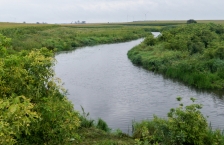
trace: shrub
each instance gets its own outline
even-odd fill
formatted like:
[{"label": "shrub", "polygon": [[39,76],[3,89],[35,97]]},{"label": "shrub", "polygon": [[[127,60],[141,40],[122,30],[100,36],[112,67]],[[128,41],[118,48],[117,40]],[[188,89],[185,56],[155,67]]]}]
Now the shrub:
[{"label": "shrub", "polygon": [[0,34],[0,97],[1,101],[0,114],[0,137],[2,137],[0,142],[7,142],[10,144],[18,143],[16,144],[69,144],[71,138],[78,139],[77,129],[80,123],[79,121],[78,114],[74,109],[73,105],[67,99],[63,90],[59,84],[60,84],[54,76],[54,72],[52,66],[54,64],[53,53],[46,48],[43,48],[39,50],[25,51],[26,50],[13,54],[9,54],[8,51],[10,40]]},{"label": "shrub", "polygon": [[[193,145],[216,144],[220,144],[220,145],[224,143],[224,135],[218,130],[212,131],[208,126],[206,119],[199,110],[203,107],[199,104],[193,104],[183,107],[185,106],[181,103],[178,108],[172,108],[168,114],[168,119],[161,119],[155,116],[153,120],[144,120],[139,123],[133,122],[133,136],[136,140],[136,143],[141,144],[155,144],[178,145]],[[181,101],[182,97],[178,97],[177,100]],[[190,99],[194,102],[196,100],[193,98]]]},{"label": "shrub", "polygon": [[109,132],[111,130],[108,126],[106,122],[100,118],[99,118],[96,126],[97,128],[102,130],[106,132]]},{"label": "shrub", "polygon": [[217,47],[214,52],[214,57],[219,58],[222,60],[224,60],[224,46],[219,46],[221,47]]},{"label": "shrub", "polygon": [[[149,47],[146,43],[150,44],[150,39],[146,39],[145,41],[128,52],[128,56],[131,61],[135,64],[140,65],[147,69],[164,74],[171,78],[177,79],[187,84],[201,89],[205,89],[220,90],[224,88],[224,80],[222,75],[224,68],[223,64],[224,58],[223,35],[222,30],[224,28],[222,25],[210,24],[196,24],[194,25],[184,25],[176,27],[172,29],[167,29],[162,31],[162,35],[157,38],[155,45]],[[167,56],[167,54],[173,54],[173,57]],[[216,30],[220,30],[217,34]]]},{"label": "shrub", "polygon": [[34,104],[31,103],[30,100],[23,96],[11,96],[10,98],[4,99],[0,98],[0,105],[1,103],[0,110],[0,144],[4,145],[9,144],[15,144],[21,138],[22,138],[23,133],[25,135],[30,135],[30,126],[32,122],[36,122],[39,121],[40,116],[34,110]]},{"label": "shrub", "polygon": [[155,36],[151,35],[147,37],[146,37],[144,41],[142,42],[145,43],[147,45],[152,46],[156,44],[157,39],[153,37]]},{"label": "shrub", "polygon": [[132,60],[133,63],[137,65],[141,65],[142,63],[142,56],[140,55],[136,55]]},{"label": "shrub", "polygon": [[187,24],[197,23],[198,22],[193,19],[189,19],[188,21],[187,19]]},{"label": "shrub", "polygon": [[160,142],[164,142],[168,143],[169,141],[168,139],[167,141],[168,129],[168,124],[167,120],[158,118],[158,117],[154,115],[154,119],[152,120],[144,120],[139,123],[137,122],[133,122],[133,138],[137,139],[141,141],[151,143]]},{"label": "shrub", "polygon": [[[181,105],[178,108],[174,109],[172,108],[168,114],[169,127],[170,133],[170,139],[171,139],[173,143],[184,144],[196,144],[201,145],[205,144],[203,142],[205,138],[207,131],[208,127],[206,119],[204,117],[200,111],[199,111],[202,107],[202,106],[198,104],[194,104],[187,106],[184,109],[183,104],[179,104]],[[182,99],[180,98],[176,98],[180,101]],[[194,98],[190,99],[194,102]]]}]

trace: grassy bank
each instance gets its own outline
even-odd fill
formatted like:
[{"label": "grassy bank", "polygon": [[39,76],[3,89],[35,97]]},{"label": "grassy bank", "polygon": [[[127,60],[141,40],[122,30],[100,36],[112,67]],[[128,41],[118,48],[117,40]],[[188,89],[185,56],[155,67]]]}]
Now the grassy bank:
[{"label": "grassy bank", "polygon": [[153,38],[153,36],[150,36],[145,39],[143,43],[128,52],[128,56],[133,63],[140,65],[149,70],[163,74],[171,78],[179,80],[189,85],[197,88],[208,89],[223,90],[224,88],[224,33],[224,29],[223,25],[209,24],[192,24],[188,25],[183,25],[175,28],[162,31],[162,35],[157,38]]},{"label": "grassy bank", "polygon": [[122,133],[122,131],[121,130],[111,131],[106,122],[99,118],[97,121],[93,120],[90,118],[89,117],[89,113],[85,113],[84,108],[82,108],[82,113],[79,117],[81,122],[80,126],[78,130],[78,134],[80,135],[80,139],[79,141],[73,143],[83,145],[128,145],[135,144],[135,143],[134,139],[130,136],[126,134]]},{"label": "grassy bank", "polygon": [[[168,120],[156,118],[150,121],[144,121],[133,124],[133,136],[131,137],[119,131],[112,132],[105,122],[101,118],[96,122],[88,118],[88,113],[81,113],[74,110],[74,105],[67,99],[65,90],[60,86],[60,82],[54,75],[54,71],[52,67],[55,63],[53,49],[57,49],[57,51],[70,50],[81,46],[120,42],[148,36],[142,44],[129,52],[129,56],[134,63],[141,65],[149,69],[163,73],[168,69],[167,76],[172,76],[172,70],[184,65],[177,61],[183,59],[187,66],[184,72],[189,69],[188,63],[194,68],[193,71],[198,70],[193,66],[198,60],[208,60],[204,58],[210,58],[208,63],[202,63],[210,66],[202,72],[214,71],[214,78],[223,77],[222,68],[223,53],[222,52],[223,28],[215,25],[201,25],[194,31],[199,34],[204,33],[196,37],[189,35],[189,40],[195,40],[187,46],[188,50],[182,49],[183,44],[188,44],[188,41],[175,41],[186,37],[183,35],[176,35],[186,29],[190,32],[194,25],[178,27],[179,28],[171,29],[175,24],[165,24],[168,28],[164,29],[163,37],[155,39],[148,33],[151,31],[160,30],[161,26],[157,24],[153,26],[147,23],[139,25],[114,24],[80,25],[65,25],[19,24],[18,28],[15,24],[7,25],[7,22],[0,30],[3,35],[0,35],[0,105],[0,144],[6,145],[11,144],[72,144],[124,145],[141,144],[201,144],[205,143],[216,144],[223,144],[223,135],[220,130],[213,131],[209,130],[206,120],[201,114],[199,110],[201,106],[197,104],[191,105],[183,108],[183,105],[175,109],[171,109],[168,116]],[[215,86],[219,86],[219,80],[213,79]],[[156,64],[167,64],[160,67]],[[199,28],[204,31],[196,31]],[[171,69],[166,68],[169,64]],[[208,28],[208,32],[203,33]],[[171,64],[175,64],[172,68]]]},{"label": "grassy bank", "polygon": [[213,129],[208,125],[207,118],[202,114],[200,110],[203,106],[201,104],[197,104],[195,99],[191,97],[192,104],[186,106],[181,102],[182,98],[178,96],[177,100],[180,101],[179,107],[175,108],[171,108],[168,113],[166,118],[159,118],[155,114],[153,120],[143,120],[140,122],[133,122],[132,127],[132,135],[130,136],[126,134],[121,132],[120,130],[112,131],[108,128],[107,124],[101,118],[96,122],[90,119],[86,113],[80,116],[81,124],[78,133],[81,137],[79,141],[74,144],[97,145],[206,145],[224,145],[224,130],[217,129]]},{"label": "grassy bank", "polygon": [[83,128],[79,130],[78,129],[78,133],[81,137],[81,141],[74,144],[81,145],[133,145],[135,144],[135,140],[131,137],[124,134],[120,132],[116,132],[110,133],[104,131],[93,127],[89,128]]},{"label": "grassy bank", "polygon": [[58,51],[70,50],[74,49],[78,47],[95,45],[100,44],[114,43],[128,41],[147,36],[151,31],[160,30],[160,27],[156,26],[155,27],[151,26],[127,26],[119,24],[88,24],[84,25],[78,24],[77,25],[73,24],[62,25],[32,24],[12,24],[2,23],[0,26],[0,33],[12,39],[12,50],[20,51],[23,50],[30,50],[36,48],[46,47],[51,50],[55,49]]},{"label": "grassy bank", "polygon": [[[54,75],[54,71],[52,67],[55,62],[54,57],[54,48],[58,51],[68,50],[83,46],[126,41],[135,39],[149,35],[151,28],[147,27],[131,27],[114,25],[110,27],[99,25],[88,28],[81,26],[61,25],[7,24],[1,23],[0,25],[5,26],[0,28],[0,84],[0,144],[6,145],[11,144],[73,144],[77,142],[89,140],[81,137],[83,135],[92,140],[83,127],[85,120],[80,115],[80,113],[74,110],[74,105],[67,99],[65,90],[60,85],[60,81]],[[110,133],[104,134],[98,129],[109,130],[104,121],[100,120],[96,126],[96,134],[102,133],[99,137],[102,137],[100,144],[120,142],[125,138],[119,139],[117,136]],[[112,136],[111,140],[106,139],[107,136]],[[87,129],[92,133],[92,129]]]}]

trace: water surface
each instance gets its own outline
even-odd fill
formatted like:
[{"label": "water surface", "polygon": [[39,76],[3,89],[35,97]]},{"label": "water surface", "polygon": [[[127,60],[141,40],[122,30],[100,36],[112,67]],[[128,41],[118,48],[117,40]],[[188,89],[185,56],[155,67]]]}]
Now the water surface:
[{"label": "water surface", "polygon": [[166,79],[162,76],[153,73],[133,65],[127,57],[127,52],[136,45],[140,43],[144,39],[140,39],[134,41],[123,43],[96,46],[92,47],[85,47],[74,51],[61,53],[56,55],[57,63],[55,67],[56,76],[62,79],[65,88],[68,89],[68,98],[72,101],[76,108],[74,109],[81,110],[80,106],[83,106],[86,112],[90,112],[90,117],[93,119],[101,118],[107,122],[110,128],[115,129],[119,128],[123,131],[127,133],[131,131],[131,125],[133,120],[139,121],[143,119],[151,119],[155,113],[158,117],[166,117],[168,111],[173,107],[177,107],[178,103],[176,100],[177,95],[183,97],[184,104],[189,104],[191,96],[192,97],[196,98],[198,103],[202,103],[205,107],[201,110],[205,116],[209,116],[208,121],[212,123],[213,127],[218,128],[224,128],[224,100],[211,93],[197,91],[186,86],[181,83]]}]

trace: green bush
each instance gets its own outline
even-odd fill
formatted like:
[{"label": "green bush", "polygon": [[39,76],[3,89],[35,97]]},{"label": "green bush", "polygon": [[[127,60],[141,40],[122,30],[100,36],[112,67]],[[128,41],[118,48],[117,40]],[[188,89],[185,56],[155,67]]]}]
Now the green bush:
[{"label": "green bush", "polygon": [[222,74],[224,69],[224,51],[223,35],[222,30],[224,26],[220,25],[212,24],[195,24],[193,25],[184,25],[180,26],[170,29],[164,29],[161,35],[156,38],[152,38],[157,42],[152,46],[147,46],[151,44],[150,43],[149,38],[144,41],[139,45],[135,47],[128,52],[128,56],[131,61],[135,64],[141,65],[145,68],[156,72],[161,73],[171,78],[179,80],[186,84],[202,89],[207,89],[220,90],[224,88],[224,79]]},{"label": "green bush", "polygon": [[[197,104],[192,104],[184,107],[184,106],[181,102],[178,108],[172,108],[168,114],[168,119],[161,119],[155,116],[153,120],[144,120],[139,123],[133,122],[133,138],[135,138],[137,144],[158,144],[173,145],[199,145],[210,144],[208,145],[218,144],[222,145],[224,142],[224,134],[219,130],[212,131],[208,126],[206,119],[200,111],[203,105]],[[176,100],[181,101],[180,96]],[[195,99],[191,98],[194,103]]]},{"label": "green bush", "polygon": [[[205,117],[202,114],[199,110],[203,107],[202,106],[198,104],[194,104],[187,106],[184,109],[183,104],[179,104],[181,105],[178,108],[174,109],[172,108],[168,114],[169,127],[170,133],[170,138],[173,143],[182,144],[195,144],[202,145],[204,144],[203,140],[204,141],[208,128],[208,124]],[[194,100],[192,97],[192,101],[194,102]],[[177,98],[180,99],[181,101],[181,98]]]},{"label": "green bush", "polygon": [[141,65],[142,63],[142,56],[140,55],[136,55],[132,60],[133,63],[137,65]]},{"label": "green bush", "polygon": [[78,113],[75,111],[72,103],[68,101],[65,95],[65,91],[61,88],[60,84],[54,76],[54,72],[52,66],[54,63],[53,52],[48,50],[46,47],[39,50],[25,51],[26,50],[13,54],[9,54],[7,49],[10,49],[10,40],[0,34],[0,100],[1,104],[0,111],[0,143],[5,144],[69,144],[71,138],[80,139],[76,131],[80,124]]},{"label": "green bush", "polygon": [[106,132],[109,132],[111,130],[108,126],[106,122],[100,118],[99,118],[97,123],[96,126],[97,128],[102,130]]},{"label": "green bush", "polygon": [[164,119],[161,119],[154,115],[154,119],[152,120],[144,120],[140,122],[133,122],[133,138],[136,139],[137,139],[143,143],[150,143],[152,144],[158,142],[169,142],[169,139],[167,135],[169,133],[168,126],[168,121]]},{"label": "green bush", "polygon": [[0,102],[1,106],[0,107],[0,144],[5,145],[18,143],[16,142],[21,138],[23,134],[29,136],[31,133],[30,127],[31,123],[38,122],[40,118],[40,116],[34,110],[34,104],[31,103],[29,99],[28,99],[23,96],[12,96],[9,98],[0,98]]},{"label": "green bush", "polygon": [[198,22],[193,19],[189,19],[188,21],[187,19],[187,24],[197,23]]},{"label": "green bush", "polygon": [[157,39],[155,39],[153,35],[149,35],[151,36],[146,37],[143,42],[144,43],[147,45],[152,46],[156,44]]}]

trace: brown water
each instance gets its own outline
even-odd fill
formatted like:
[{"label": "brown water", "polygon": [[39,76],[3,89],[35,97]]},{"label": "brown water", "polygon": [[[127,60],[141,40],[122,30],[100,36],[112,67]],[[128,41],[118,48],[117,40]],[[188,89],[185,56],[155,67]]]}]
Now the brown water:
[{"label": "brown water", "polygon": [[96,46],[92,47],[86,47],[69,52],[64,52],[56,55],[57,63],[55,67],[56,76],[62,79],[65,88],[68,89],[68,97],[74,104],[76,110],[81,110],[80,106],[83,106],[86,112],[90,112],[90,117],[93,119],[101,118],[107,122],[110,128],[115,129],[119,128],[123,131],[127,133],[131,131],[131,125],[133,120],[139,121],[143,119],[150,119],[155,114],[160,117],[165,117],[170,108],[179,106],[176,97],[179,96],[183,97],[183,103],[187,104],[191,103],[190,98],[193,97],[197,99],[196,103],[202,103],[204,106],[202,111],[205,116],[209,116],[208,121],[211,122],[214,128],[224,128],[224,101],[221,96],[217,97],[214,93],[202,92],[189,88],[181,83],[166,79],[162,76],[153,73],[133,65],[127,57],[127,52],[136,45],[140,43],[143,39],[139,39],[134,41],[123,43]]}]

